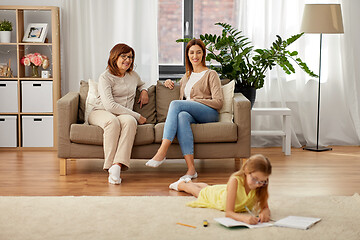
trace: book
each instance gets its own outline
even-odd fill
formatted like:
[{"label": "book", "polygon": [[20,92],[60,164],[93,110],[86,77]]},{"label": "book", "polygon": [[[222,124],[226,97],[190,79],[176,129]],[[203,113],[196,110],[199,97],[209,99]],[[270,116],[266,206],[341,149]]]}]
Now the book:
[{"label": "book", "polygon": [[259,223],[255,225],[248,224],[243,222],[234,220],[235,219],[225,217],[221,218],[214,218],[215,221],[226,227],[239,227],[254,228],[271,227],[269,226],[284,227],[293,228],[306,230],[308,229],[321,220],[321,218],[306,217],[296,216],[290,216],[283,218],[273,223],[263,222],[265,223]]},{"label": "book", "polygon": [[275,222],[274,225],[275,226],[281,227],[285,227],[301,229],[306,230],[308,229],[321,220],[321,218],[306,217],[296,216],[289,216]]},{"label": "book", "polygon": [[215,218],[213,219],[222,225],[226,227],[241,227],[252,228],[256,228],[269,227],[274,225],[270,223],[259,223],[255,225],[248,224],[240,221],[235,220],[231,218],[225,217],[221,218]]}]

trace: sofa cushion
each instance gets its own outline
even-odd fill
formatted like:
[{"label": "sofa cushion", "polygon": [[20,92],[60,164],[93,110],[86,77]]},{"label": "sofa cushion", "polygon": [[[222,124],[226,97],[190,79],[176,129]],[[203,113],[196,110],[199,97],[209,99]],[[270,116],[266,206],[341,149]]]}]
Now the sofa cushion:
[{"label": "sofa cushion", "polygon": [[[98,126],[91,125],[85,124],[72,124],[70,131],[70,138],[71,142],[76,143],[82,144],[99,145],[103,145],[103,129]],[[141,145],[150,144],[154,142],[154,124],[145,124],[137,126],[137,131],[134,142],[134,145]]]},{"label": "sofa cushion", "polygon": [[[191,124],[192,131],[194,136],[194,143],[204,143],[227,142],[237,142],[237,126],[235,123],[227,122],[214,122],[216,123],[195,124]],[[161,143],[163,134],[164,127],[165,123],[159,123],[155,125],[155,143]],[[175,142],[177,143],[177,139]]]},{"label": "sofa cushion", "polygon": [[235,81],[230,81],[230,82],[222,86],[222,89],[224,98],[223,107],[220,109],[219,114],[219,122],[232,122],[233,116],[233,99],[234,95]]},{"label": "sofa cushion", "polygon": [[85,108],[85,116],[84,121],[85,119],[85,124],[88,124],[88,119],[89,115],[94,108],[98,105],[100,100],[98,98],[99,95],[98,90],[98,82],[94,81],[96,80],[89,79],[88,84],[89,82],[89,89],[88,94],[86,99]]},{"label": "sofa cushion", "polygon": [[156,122],[156,109],[155,105],[156,97],[156,87],[157,86],[153,85],[148,88],[149,101],[148,104],[142,106],[142,108],[140,108],[140,104],[138,103],[137,103],[140,96],[140,91],[138,91],[137,90],[133,108],[134,111],[139,113],[144,117],[147,119],[146,123],[155,124]]},{"label": "sofa cushion", "polygon": [[98,145],[102,145],[103,143],[103,130],[99,127],[94,125],[82,124],[72,124],[70,130],[70,138],[71,142],[83,144]]},{"label": "sofa cushion", "polygon": [[80,95],[79,104],[78,119],[78,123],[84,123],[85,119],[85,108],[86,100],[89,89],[89,86],[87,81],[81,80],[80,83],[80,92],[79,90]]},{"label": "sofa cushion", "polygon": [[180,86],[179,84],[175,84],[174,88],[170,89],[164,86],[162,82],[158,81],[156,87],[156,116],[157,122],[164,122],[166,119],[167,114],[170,102],[174,100],[178,100],[180,97]]}]

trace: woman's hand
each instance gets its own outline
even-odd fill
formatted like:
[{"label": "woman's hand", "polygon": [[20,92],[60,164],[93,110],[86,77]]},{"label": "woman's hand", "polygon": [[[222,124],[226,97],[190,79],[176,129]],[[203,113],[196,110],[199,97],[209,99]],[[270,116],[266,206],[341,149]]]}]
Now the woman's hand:
[{"label": "woman's hand", "polygon": [[271,216],[269,208],[265,208],[260,212],[259,216],[260,220],[260,222],[269,222],[270,220],[270,214]]},{"label": "woman's hand", "polygon": [[140,108],[143,108],[141,107],[149,102],[149,98],[148,93],[146,90],[142,90],[140,94],[139,99],[137,103],[140,103]]},{"label": "woman's hand", "polygon": [[145,123],[147,119],[144,117],[140,115],[140,117],[138,121],[139,124],[141,125]]},{"label": "woman's hand", "polygon": [[164,86],[170,89],[173,89],[174,87],[174,82],[172,80],[168,79],[164,82]]}]

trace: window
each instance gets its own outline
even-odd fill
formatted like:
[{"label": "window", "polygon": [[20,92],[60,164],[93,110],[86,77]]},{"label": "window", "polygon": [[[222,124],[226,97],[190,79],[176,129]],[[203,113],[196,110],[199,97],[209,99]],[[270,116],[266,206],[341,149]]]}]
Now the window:
[{"label": "window", "polygon": [[176,39],[187,37],[190,38],[196,37],[197,39],[201,34],[210,33],[221,34],[221,27],[213,25],[217,22],[225,22],[230,24],[233,26],[237,26],[238,21],[237,17],[238,15],[237,0],[159,0],[158,23],[159,53],[159,63],[160,77],[161,79],[172,78],[177,78],[185,72],[184,57],[185,44],[176,43]]},{"label": "window", "polygon": [[159,64],[164,65],[182,65],[182,54],[181,56],[182,48],[182,44],[176,43],[176,39],[182,38],[183,12],[183,4],[181,0],[159,0],[158,23],[159,47],[160,51],[159,52]]}]

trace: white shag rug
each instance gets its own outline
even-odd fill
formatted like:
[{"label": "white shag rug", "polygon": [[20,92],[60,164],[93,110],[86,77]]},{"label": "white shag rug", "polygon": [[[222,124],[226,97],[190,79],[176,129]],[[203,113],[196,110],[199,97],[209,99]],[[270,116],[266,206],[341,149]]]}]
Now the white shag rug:
[{"label": "white shag rug", "polygon": [[[64,239],[89,240],[112,239],[185,239],[191,240],[200,239],[244,239],[248,240],[271,239],[284,239],[288,240],[299,239],[311,240],[316,239],[333,239],[360,240],[360,197],[358,193],[351,196],[294,197],[271,196],[269,203],[272,213],[272,218],[276,220],[291,215],[323,218],[320,222],[308,230],[303,230],[274,227],[255,229],[237,228],[233,229],[225,228],[214,221],[214,217],[223,217],[224,213],[213,209],[187,208],[184,203],[195,199],[192,197],[162,197],[158,196],[128,197],[0,197],[0,240],[7,240],[45,239],[49,240]],[[195,226],[197,228],[192,228],[175,224],[178,222]],[[202,225],[204,218],[209,222],[208,228]]]}]

